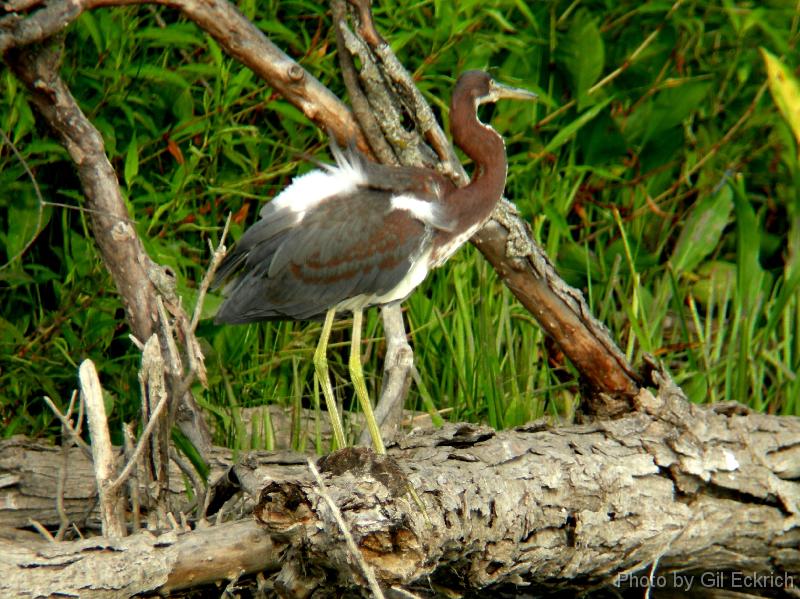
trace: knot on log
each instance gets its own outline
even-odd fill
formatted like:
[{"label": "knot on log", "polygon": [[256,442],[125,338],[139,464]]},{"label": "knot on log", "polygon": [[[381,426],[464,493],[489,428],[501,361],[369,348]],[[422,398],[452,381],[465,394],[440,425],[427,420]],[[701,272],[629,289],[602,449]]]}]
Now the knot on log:
[{"label": "knot on log", "polygon": [[[293,579],[300,575],[292,566],[298,561],[317,564],[332,577],[338,578],[343,571],[354,570],[352,580],[358,580],[362,577],[353,564],[365,559],[383,583],[401,583],[420,570],[425,553],[415,526],[424,519],[417,506],[408,499],[409,479],[394,459],[365,448],[345,448],[322,458],[317,463],[326,483],[322,489],[311,481],[272,482],[262,489],[254,512],[256,519],[275,537],[279,536],[292,547],[283,560]],[[357,555],[341,539],[346,533],[352,537]],[[330,499],[341,517],[339,522],[325,496]],[[321,572],[315,571],[312,576],[318,580]]]},{"label": "knot on log", "polygon": [[123,221],[117,221],[111,229],[111,236],[114,241],[121,242],[126,241],[133,238],[135,234],[130,224]]},{"label": "knot on log", "polygon": [[301,82],[305,77],[305,71],[299,64],[293,64],[288,67],[286,72],[289,81],[296,83]]},{"label": "knot on log", "polygon": [[301,483],[295,482],[287,482],[283,483],[273,482],[262,489],[254,513],[257,521],[266,526],[272,534],[289,533],[298,525],[306,524],[314,518],[312,503],[308,499]]}]

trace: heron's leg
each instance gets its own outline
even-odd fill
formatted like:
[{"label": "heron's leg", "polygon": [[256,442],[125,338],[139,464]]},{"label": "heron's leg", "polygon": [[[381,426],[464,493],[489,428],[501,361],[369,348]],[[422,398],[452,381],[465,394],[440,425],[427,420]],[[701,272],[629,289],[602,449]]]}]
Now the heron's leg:
[{"label": "heron's leg", "polygon": [[386,452],[367,391],[361,361],[360,349],[363,314],[362,309],[354,309],[353,314],[353,328],[349,367],[352,381],[365,418],[375,451],[379,454],[385,454]]},{"label": "heron's leg", "polygon": [[340,449],[346,446],[345,438],[342,423],[334,396],[328,372],[327,347],[336,310],[332,308],[327,312],[319,342],[315,351],[313,361],[317,378],[321,386],[332,427],[335,448]]},{"label": "heron's leg", "polygon": [[[404,400],[407,396],[414,368],[414,357],[412,349],[408,342],[401,308],[399,303],[383,305],[381,311],[386,342],[386,352],[384,360],[383,375],[380,394],[375,404],[374,411],[382,435],[389,435],[390,439],[397,436],[402,424]],[[370,443],[369,432],[366,428],[360,433],[359,444]]]}]

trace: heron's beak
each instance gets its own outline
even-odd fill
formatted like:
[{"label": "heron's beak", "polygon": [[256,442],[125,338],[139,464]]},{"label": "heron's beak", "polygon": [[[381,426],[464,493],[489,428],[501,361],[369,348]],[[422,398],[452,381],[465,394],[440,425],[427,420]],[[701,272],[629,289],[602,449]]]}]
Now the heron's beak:
[{"label": "heron's beak", "polygon": [[484,102],[495,102],[500,99],[534,100],[538,98],[537,94],[528,90],[513,87],[505,85],[492,81],[489,94],[486,96]]}]

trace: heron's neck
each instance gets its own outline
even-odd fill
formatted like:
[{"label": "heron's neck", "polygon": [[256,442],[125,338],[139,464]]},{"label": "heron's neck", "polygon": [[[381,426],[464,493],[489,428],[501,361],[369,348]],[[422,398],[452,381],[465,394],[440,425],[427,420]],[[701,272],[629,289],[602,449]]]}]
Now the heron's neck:
[{"label": "heron's neck", "polygon": [[469,215],[470,220],[481,221],[488,217],[502,196],[505,186],[507,170],[507,161],[504,142],[501,136],[490,127],[480,122],[474,109],[470,111],[451,111],[451,131],[454,143],[463,150],[465,154],[473,160],[475,167],[469,184],[455,194],[453,208],[461,218]]}]

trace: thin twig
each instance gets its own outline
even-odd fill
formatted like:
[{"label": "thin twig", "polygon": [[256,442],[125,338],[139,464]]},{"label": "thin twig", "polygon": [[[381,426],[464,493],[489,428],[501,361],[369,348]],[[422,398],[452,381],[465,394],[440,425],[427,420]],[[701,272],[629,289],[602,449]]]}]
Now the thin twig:
[{"label": "thin twig", "polygon": [[92,452],[91,448],[79,435],[78,431],[73,427],[71,422],[67,419],[65,415],[61,413],[50,397],[45,395],[43,399],[54,414],[60,421],[65,430],[66,430],[75,442],[77,446],[81,449],[88,458],[92,459]]},{"label": "thin twig", "polygon": [[33,519],[29,519],[27,524],[37,530],[41,535],[51,543],[55,543],[56,539],[52,535],[41,523]]},{"label": "thin twig", "polygon": [[167,521],[174,531],[181,531],[180,526],[175,518],[173,513],[169,510],[166,514]]},{"label": "thin twig", "polygon": [[179,377],[182,372],[182,365],[173,330],[170,321],[162,296],[160,294],[156,296],[156,303],[164,344],[166,346],[169,371],[172,375]]},{"label": "thin twig", "polygon": [[[137,473],[129,478],[128,483],[128,490],[131,514],[131,528],[134,533],[141,530],[141,502],[139,490],[139,473],[137,467]],[[136,439],[132,423],[126,423],[123,425],[124,445],[124,451],[127,463],[133,462],[133,455],[135,440]]]},{"label": "thin twig", "polygon": [[202,480],[198,477],[195,469],[180,456],[175,448],[171,446],[169,452],[170,459],[176,464],[183,474],[189,478],[194,489],[195,495],[195,505],[198,512],[198,518],[200,515],[200,511],[205,504],[206,488]]},{"label": "thin twig", "polygon": [[[78,389],[74,389],[70,399],[70,401],[68,405],[66,414],[65,415],[67,419],[71,421],[72,413],[74,409],[76,401],[79,396]],[[78,421],[79,426],[81,421]]]},{"label": "thin twig", "polygon": [[195,332],[202,313],[202,308],[206,294],[212,282],[217,269],[226,254],[225,242],[229,229],[232,214],[229,212],[227,216],[217,249],[213,249],[211,262],[204,276],[200,286],[195,306],[190,325],[190,332]]},{"label": "thin twig", "polygon": [[336,37],[337,52],[343,80],[347,89],[354,115],[365,135],[370,146],[379,162],[386,164],[398,164],[398,160],[392,148],[387,142],[367,97],[359,82],[358,75],[353,58],[346,46],[342,29],[347,27],[346,16],[347,11],[344,0],[333,0],[332,6]]},{"label": "thin twig", "polygon": [[379,599],[383,599],[384,596],[375,576],[373,569],[364,559],[355,542],[338,508],[328,492],[319,472],[311,459],[307,459],[307,464],[310,471],[314,477],[319,489],[319,493],[330,509],[335,520],[343,535],[348,548],[353,558],[359,566],[363,574],[367,581],[373,596]]},{"label": "thin twig", "polygon": [[8,259],[6,263],[0,266],[0,271],[8,267],[19,258],[25,254],[38,237],[43,225],[43,211],[45,203],[36,179],[23,156],[19,152],[10,137],[0,128],[0,135],[9,146],[30,179],[34,189],[38,202],[36,229],[32,236],[16,254]]},{"label": "thin twig", "polygon": [[[57,541],[63,540],[65,534],[70,524],[70,520],[66,513],[64,502],[64,493],[66,482],[67,469],[69,465],[69,452],[72,442],[72,437],[62,422],[62,444],[61,442],[62,461],[58,473],[56,493],[56,508],[59,518],[59,527],[55,537]],[[74,392],[66,416],[67,420],[70,420],[75,398],[78,392]]]},{"label": "thin twig", "polygon": [[174,394],[174,398],[182,398],[189,390],[194,381],[197,376],[197,370],[193,368],[189,371],[185,377],[183,377]]}]

